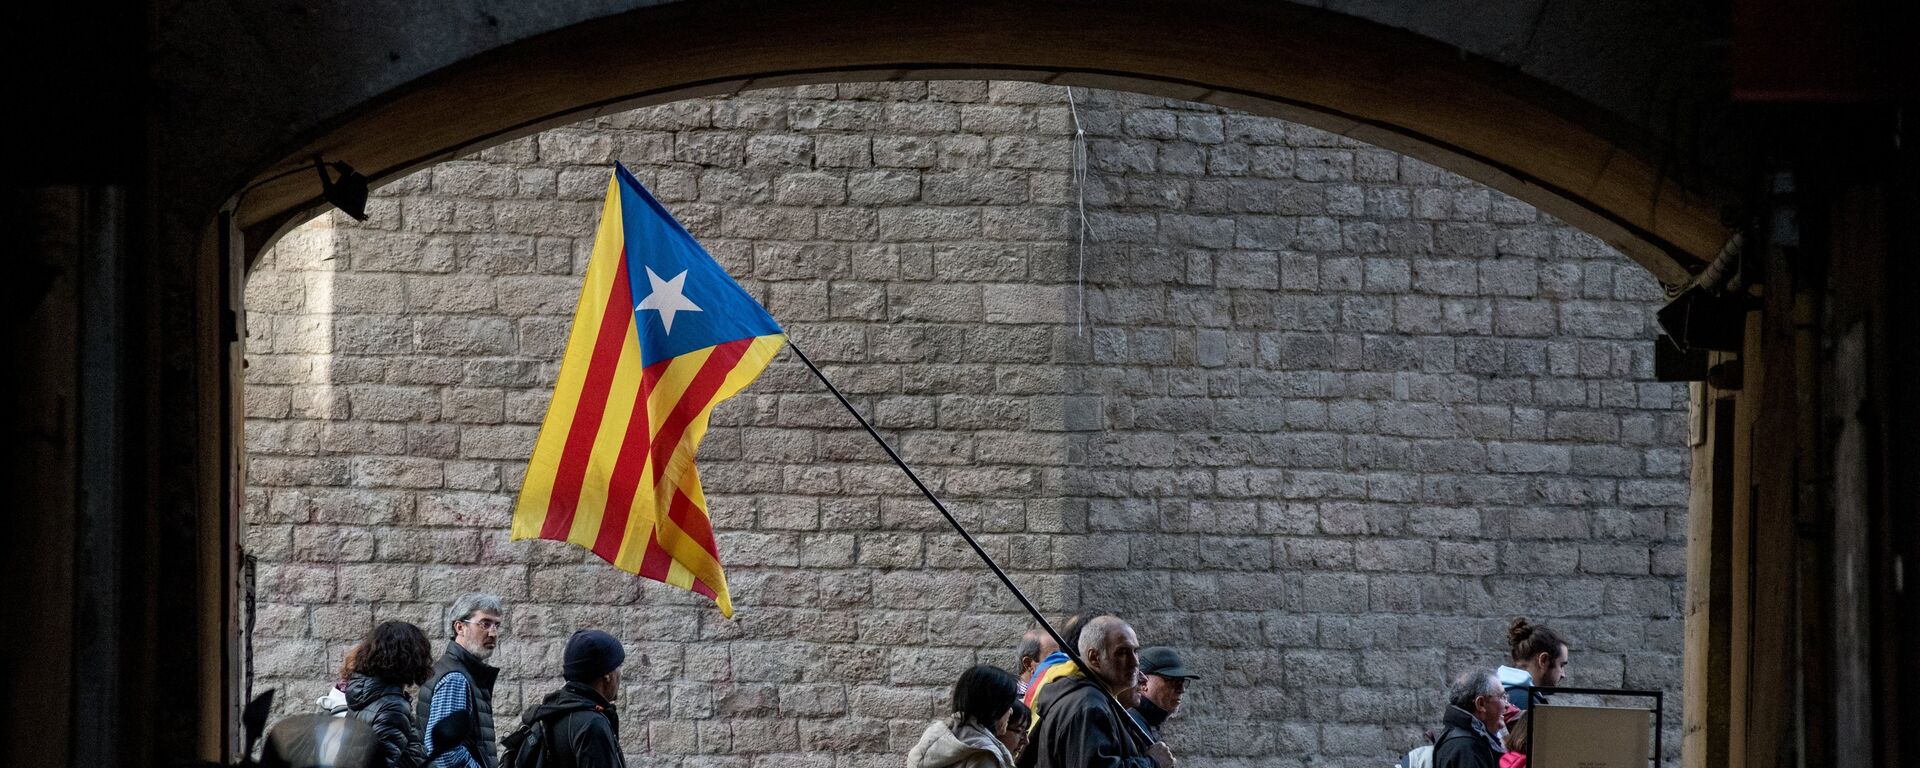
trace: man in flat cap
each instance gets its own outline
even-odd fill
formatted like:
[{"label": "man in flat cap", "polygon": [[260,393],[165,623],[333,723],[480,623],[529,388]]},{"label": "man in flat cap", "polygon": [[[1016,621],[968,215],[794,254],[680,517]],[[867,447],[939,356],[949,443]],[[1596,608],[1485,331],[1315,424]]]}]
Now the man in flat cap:
[{"label": "man in flat cap", "polygon": [[524,728],[507,739],[508,750],[516,755],[515,763],[584,768],[624,768],[626,762],[619,741],[619,724],[614,702],[618,697],[621,679],[619,670],[625,659],[625,650],[618,640],[602,630],[583,629],[572,634],[565,647],[563,661],[564,685],[522,716]]},{"label": "man in flat cap", "polygon": [[1141,722],[1155,741],[1162,741],[1161,725],[1178,711],[1189,680],[1200,679],[1187,668],[1179,655],[1174,649],[1166,647],[1149,647],[1139,651],[1140,671],[1146,676],[1139,703],[1129,711]]}]

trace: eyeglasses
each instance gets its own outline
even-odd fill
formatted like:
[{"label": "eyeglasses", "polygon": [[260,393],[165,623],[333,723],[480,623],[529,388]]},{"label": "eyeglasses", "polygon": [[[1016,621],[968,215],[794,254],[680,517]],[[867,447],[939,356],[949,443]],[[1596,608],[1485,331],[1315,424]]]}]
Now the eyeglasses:
[{"label": "eyeglasses", "polygon": [[504,622],[488,619],[484,619],[477,622],[465,619],[459,619],[454,621],[476,627],[485,632],[504,632],[505,628]]}]

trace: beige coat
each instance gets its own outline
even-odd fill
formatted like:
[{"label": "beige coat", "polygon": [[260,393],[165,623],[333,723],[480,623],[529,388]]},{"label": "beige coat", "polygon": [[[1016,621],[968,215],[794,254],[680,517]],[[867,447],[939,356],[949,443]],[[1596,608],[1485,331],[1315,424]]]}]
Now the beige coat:
[{"label": "beige coat", "polygon": [[1001,742],[987,729],[972,724],[956,725],[955,717],[929,724],[918,743],[909,751],[906,762],[907,768],[1011,768],[1013,759]]}]

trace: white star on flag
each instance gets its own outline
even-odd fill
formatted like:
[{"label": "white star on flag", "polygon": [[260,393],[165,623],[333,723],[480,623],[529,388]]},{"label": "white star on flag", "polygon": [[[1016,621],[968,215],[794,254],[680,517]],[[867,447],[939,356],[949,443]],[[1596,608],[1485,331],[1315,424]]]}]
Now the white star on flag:
[{"label": "white star on flag", "polygon": [[666,332],[670,335],[675,314],[680,311],[702,312],[702,308],[690,301],[683,293],[684,282],[687,275],[686,269],[670,280],[662,280],[650,267],[644,267],[652,287],[652,292],[636,306],[635,311],[652,310],[659,312]]}]

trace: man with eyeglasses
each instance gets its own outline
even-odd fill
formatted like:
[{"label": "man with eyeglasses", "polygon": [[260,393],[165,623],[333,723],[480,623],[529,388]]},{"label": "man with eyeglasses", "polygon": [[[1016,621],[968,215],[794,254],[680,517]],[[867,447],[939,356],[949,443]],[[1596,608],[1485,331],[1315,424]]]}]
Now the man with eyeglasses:
[{"label": "man with eyeglasses", "polygon": [[443,656],[433,667],[433,674],[420,689],[416,701],[416,722],[421,729],[427,752],[433,753],[432,728],[438,721],[457,711],[468,711],[475,726],[467,743],[453,748],[434,761],[436,768],[496,768],[498,763],[497,742],[492,709],[492,696],[499,669],[485,662],[495,651],[504,631],[504,609],[499,598],[491,594],[475,593],[461,596],[452,603],[449,614],[452,640]]},{"label": "man with eyeglasses", "polygon": [[1147,732],[1156,741],[1161,740],[1161,726],[1178,711],[1189,682],[1200,677],[1187,669],[1177,651],[1167,647],[1150,647],[1139,651],[1139,668],[1145,679],[1140,688],[1140,700],[1129,712],[1144,725]]},{"label": "man with eyeglasses", "polygon": [[1502,716],[1507,704],[1506,695],[1493,669],[1482,669],[1465,673],[1455,679],[1448,691],[1448,705],[1443,716],[1445,728],[1436,742],[1432,754],[1433,768],[1496,768],[1504,748],[1493,736],[1502,728]]}]

